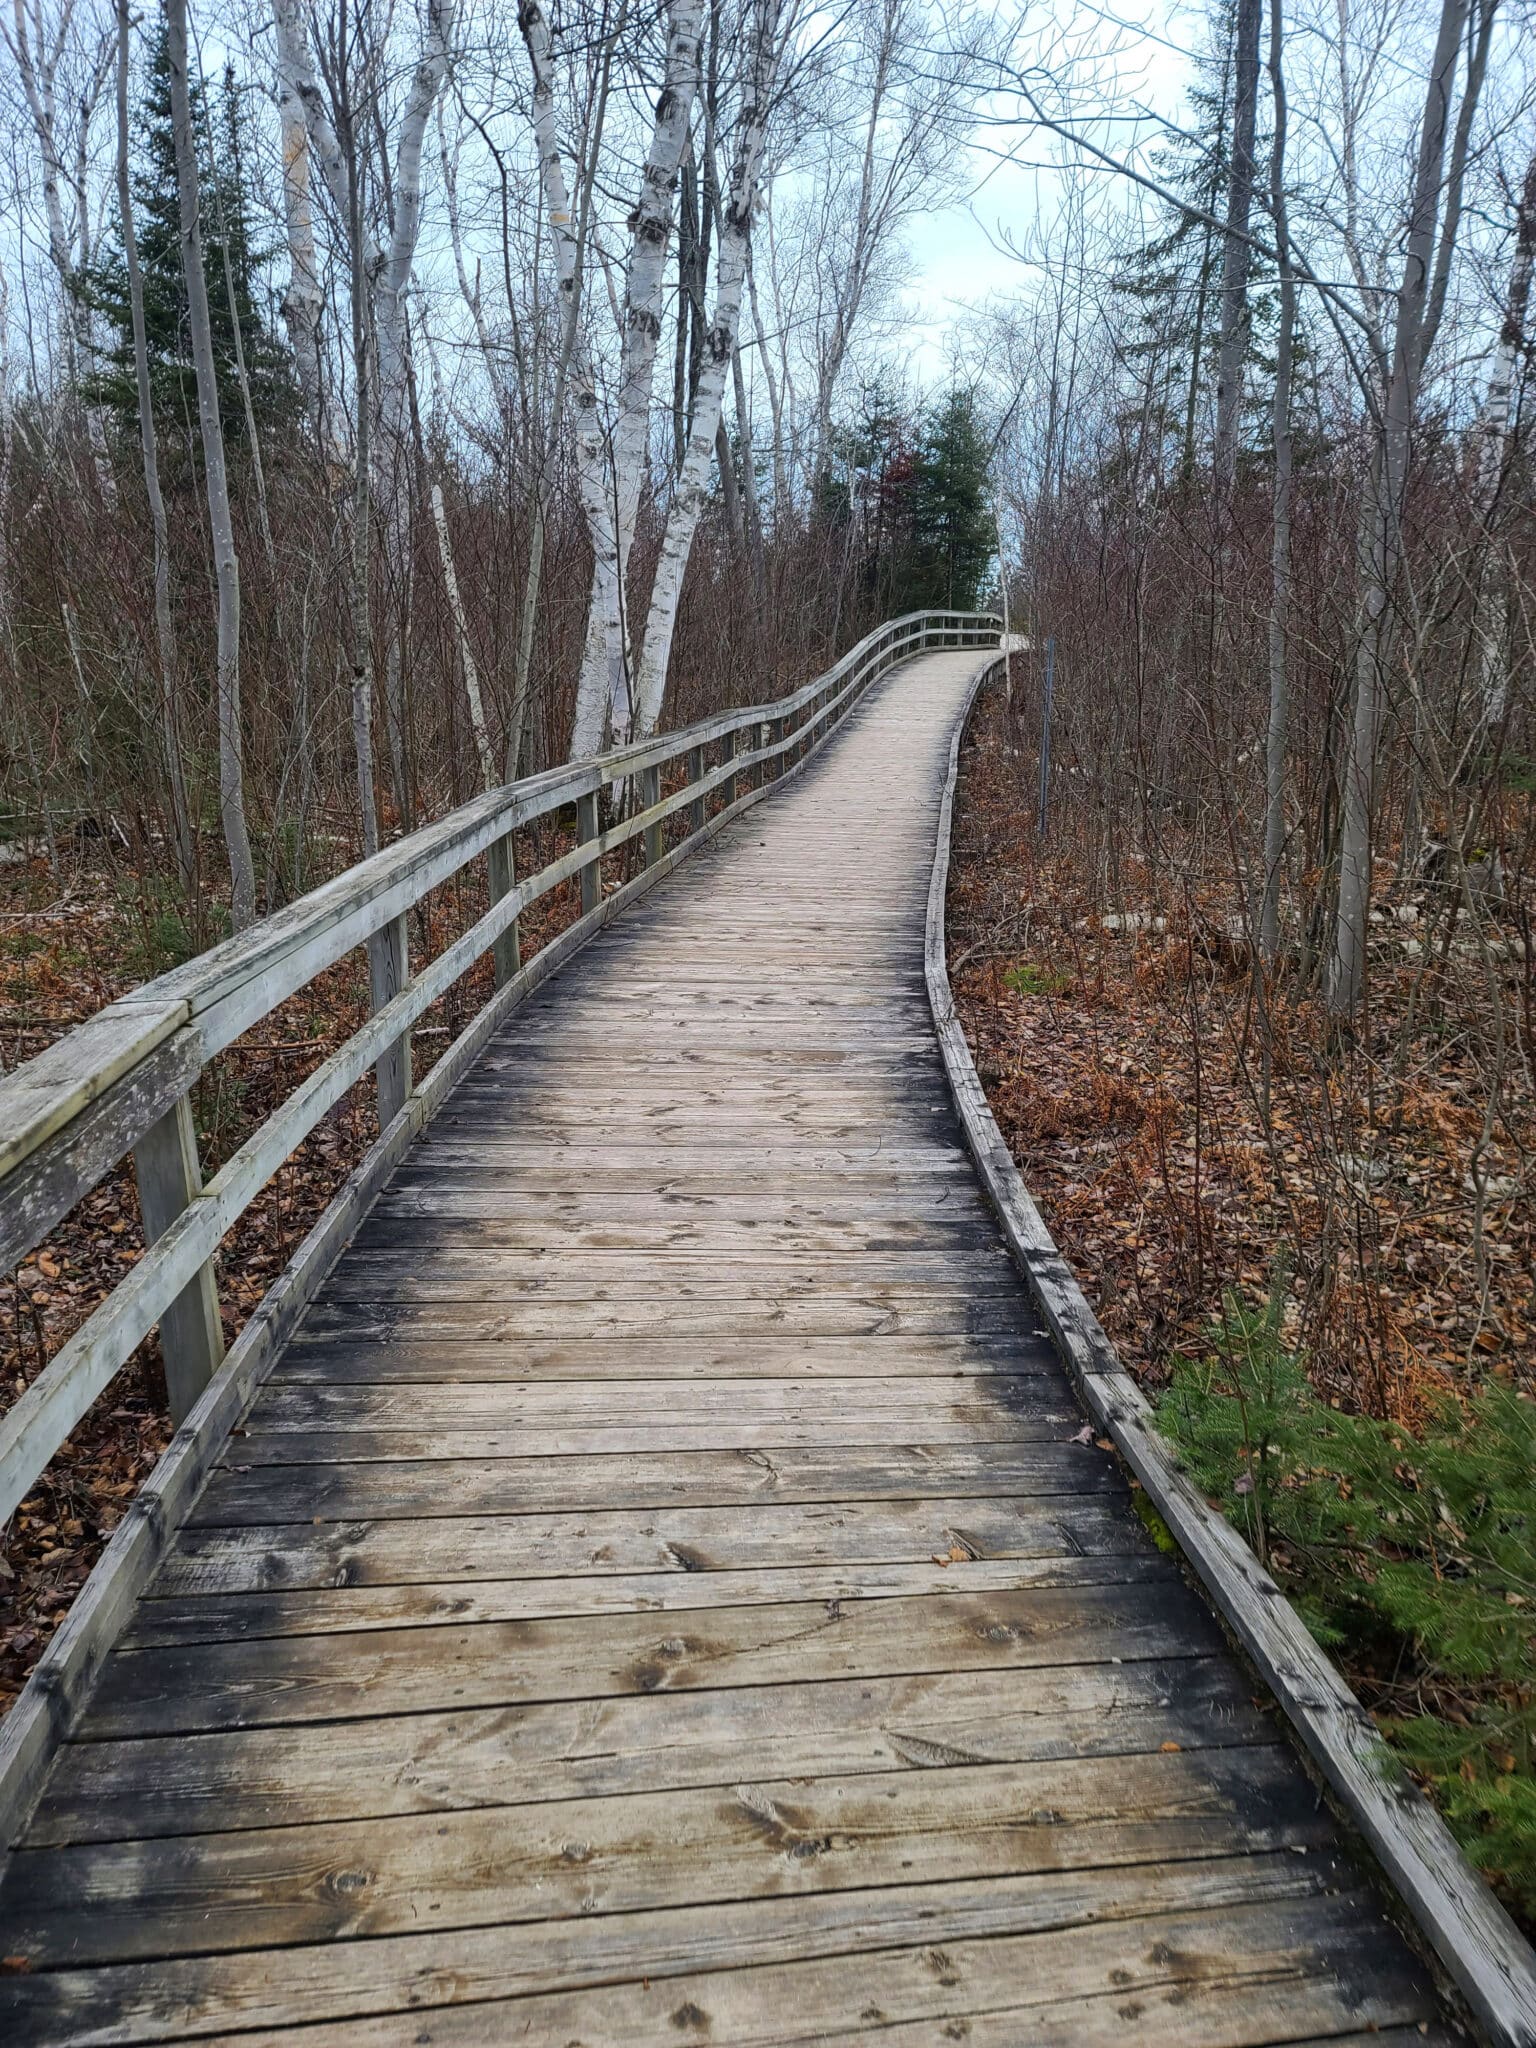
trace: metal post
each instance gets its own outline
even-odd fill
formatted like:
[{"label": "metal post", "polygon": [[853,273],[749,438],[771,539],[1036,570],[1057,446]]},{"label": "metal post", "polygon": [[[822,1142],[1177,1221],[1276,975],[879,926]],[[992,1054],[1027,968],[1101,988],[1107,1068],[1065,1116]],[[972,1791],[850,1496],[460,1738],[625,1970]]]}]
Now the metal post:
[{"label": "metal post", "polygon": [[1045,642],[1045,667],[1037,831],[1040,836],[1044,836],[1047,824],[1052,709],[1054,684],[1054,636],[1048,636]]}]

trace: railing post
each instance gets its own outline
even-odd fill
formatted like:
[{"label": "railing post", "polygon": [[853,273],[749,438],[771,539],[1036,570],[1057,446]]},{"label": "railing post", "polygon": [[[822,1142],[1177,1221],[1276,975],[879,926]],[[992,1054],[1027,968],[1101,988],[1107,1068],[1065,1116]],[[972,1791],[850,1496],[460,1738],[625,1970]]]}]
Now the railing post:
[{"label": "railing post", "polygon": [[[160,1337],[171,1416],[177,1424],[184,1420],[221,1362],[225,1352],[212,1262],[205,1263],[160,1317]],[[189,1096],[184,1096],[143,1135],[133,1152],[146,1244],[155,1243],[201,1192],[202,1178]]]},{"label": "railing post", "polygon": [[[404,914],[391,920],[372,936],[368,945],[372,1008],[375,1013],[404,989],[408,975],[408,922]],[[379,1130],[383,1132],[404,1107],[412,1088],[410,1030],[405,1031],[387,1047],[375,1066]]]},{"label": "railing post", "polygon": [[[703,748],[699,746],[689,750],[687,761],[687,779],[690,784],[696,784],[703,776]],[[690,833],[697,833],[703,830],[706,822],[706,800],[702,795],[695,798],[690,808]]]},{"label": "railing post", "polygon": [[[782,717],[769,722],[768,728],[769,744],[777,746],[783,741],[785,721]],[[783,776],[787,768],[787,761],[781,753],[770,766],[768,770],[773,780]]]},{"label": "railing post", "polygon": [[[488,883],[490,900],[493,905],[511,892],[515,883],[514,839],[510,832],[491,844],[487,853]],[[520,971],[521,957],[519,920],[515,918],[493,945],[494,977],[495,986],[500,989]]]},{"label": "railing post", "polygon": [[[722,764],[734,760],[737,752],[737,732],[733,729],[725,734],[722,743]],[[724,804],[727,808],[736,801],[737,789],[737,777],[734,772],[725,778],[721,786]]]},{"label": "railing post", "polygon": [[[599,792],[595,790],[577,798],[577,844],[584,844],[598,837],[598,810]],[[581,907],[583,916],[596,908],[601,898],[601,856],[585,864],[580,870],[581,892]]]},{"label": "railing post", "polygon": [[[660,801],[660,767],[658,763],[639,772],[638,779],[642,809],[650,809]],[[663,828],[659,822],[646,827],[643,837],[643,860],[646,867],[654,866],[661,860],[663,848]]]}]

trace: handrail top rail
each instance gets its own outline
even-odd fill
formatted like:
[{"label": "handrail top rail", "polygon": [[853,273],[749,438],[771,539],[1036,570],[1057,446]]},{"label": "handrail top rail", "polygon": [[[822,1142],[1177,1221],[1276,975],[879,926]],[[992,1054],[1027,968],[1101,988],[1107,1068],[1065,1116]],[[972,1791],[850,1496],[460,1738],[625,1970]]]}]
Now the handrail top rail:
[{"label": "handrail top rail", "polygon": [[[197,1022],[205,1061],[306,982],[511,830],[606,786],[749,727],[791,716],[840,680],[865,657],[920,622],[952,620],[970,631],[1000,624],[995,614],[936,609],[903,614],[866,635],[825,671],[786,696],[710,717],[680,729],[500,785],[359,861],[266,918],[112,1002],[0,1080],[0,1179],[12,1171],[180,1029]],[[322,951],[298,980],[263,1000],[258,990],[285,962],[318,946]]]}]

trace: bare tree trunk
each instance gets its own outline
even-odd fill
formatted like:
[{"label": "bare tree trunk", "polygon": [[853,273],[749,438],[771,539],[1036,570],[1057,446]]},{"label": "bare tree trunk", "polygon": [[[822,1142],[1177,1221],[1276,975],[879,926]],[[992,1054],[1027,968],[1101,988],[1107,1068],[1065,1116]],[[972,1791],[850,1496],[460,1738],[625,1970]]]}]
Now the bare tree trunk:
[{"label": "bare tree trunk", "polygon": [[660,339],[665,257],[672,226],[673,192],[699,77],[699,33],[703,0],[670,0],[665,74],[634,212],[623,309],[620,388],[610,464],[599,495],[593,474],[602,454],[602,431],[594,396],[579,421],[580,475],[594,546],[593,580],[571,743],[573,759],[597,751],[606,726],[626,732],[630,724],[630,698],[623,618],[625,581],[646,466],[655,360]]},{"label": "bare tree trunk", "polygon": [[232,521],[199,219],[198,171],[189,90],[186,0],[166,0],[165,10],[172,121],[180,217],[182,253],[218,598],[217,681],[221,819],[231,872],[231,916],[235,931],[250,923],[255,909],[254,869],[245,815],[239,667],[240,605],[239,570]]},{"label": "bare tree trunk", "polygon": [[[1327,1003],[1335,1017],[1352,1016],[1364,989],[1376,772],[1386,687],[1386,670],[1401,549],[1401,523],[1411,455],[1412,433],[1424,365],[1438,323],[1459,215],[1471,119],[1481,87],[1496,0],[1479,0],[1479,31],[1470,53],[1448,172],[1446,163],[1455,82],[1470,0],[1444,0],[1423,112],[1390,364],[1380,405],[1376,443],[1368,482],[1363,540],[1361,618],[1357,644],[1354,706],[1348,756],[1344,771],[1339,883]],[[1443,192],[1445,204],[1438,253],[1435,239]]]},{"label": "bare tree trunk", "polygon": [[1249,333],[1248,280],[1251,263],[1249,228],[1256,173],[1255,138],[1262,0],[1237,0],[1235,22],[1233,123],[1224,235],[1220,338],[1218,347],[1214,467],[1218,496],[1224,501],[1235,475],[1243,367]]},{"label": "bare tree trunk", "polygon": [[[457,13],[456,0],[427,0],[421,47],[402,112],[389,188],[392,210],[388,247],[380,249],[356,203],[356,187],[363,174],[363,140],[351,113],[345,152],[329,115],[315,72],[302,15],[295,7],[282,56],[288,85],[304,114],[307,133],[339,216],[350,223],[349,235],[359,246],[353,264],[353,289],[361,288],[372,317],[376,353],[373,392],[377,421],[367,434],[377,475],[370,481],[369,502],[382,506],[386,536],[386,559],[398,593],[409,575],[407,473],[410,446],[410,365],[406,319],[406,296],[422,221],[422,154],[427,125],[446,78]],[[403,714],[403,666],[398,608],[391,622],[385,669],[386,733],[395,798],[403,821],[410,811]]]},{"label": "bare tree trunk", "polygon": [[300,0],[272,0],[277,50],[278,106],[281,136],[284,213],[290,272],[281,307],[299,381],[322,457],[331,451],[335,436],[322,379],[321,324],[323,305],[314,238],[309,135],[298,82],[307,64]]},{"label": "bare tree trunk", "polygon": [[1271,199],[1280,283],[1279,329],[1272,403],[1273,482],[1270,608],[1268,626],[1269,711],[1266,741],[1266,800],[1264,834],[1264,883],[1260,917],[1260,952],[1264,962],[1273,968],[1280,951],[1280,893],[1286,841],[1285,801],[1290,709],[1288,649],[1291,581],[1292,496],[1294,455],[1291,411],[1297,290],[1290,252],[1285,180],[1287,109],[1283,65],[1282,0],[1270,0],[1269,66],[1273,103],[1274,130],[1271,157]]},{"label": "bare tree trunk", "polygon": [[[597,398],[591,367],[578,343],[583,261],[599,147],[606,116],[611,61],[618,29],[604,50],[582,172],[579,219],[572,219],[554,113],[552,44],[547,18],[536,0],[525,0],[519,18],[533,73],[531,112],[540,179],[555,257],[560,315],[560,352],[532,503],[528,573],[520,612],[516,666],[506,765],[507,779],[516,779],[527,710],[555,448],[569,383],[573,381],[579,488],[595,554],[612,525],[604,482],[605,452],[597,419]],[[573,736],[572,756],[593,752],[601,742],[601,717],[595,739],[583,747]]]},{"label": "bare tree trunk", "polygon": [[[69,100],[77,127],[76,170],[72,175],[66,166],[60,115],[57,73],[75,17],[73,0],[59,8],[51,33],[38,0],[13,0],[13,24],[0,26],[0,35],[9,51],[31,116],[42,164],[42,189],[50,255],[64,291],[66,319],[76,381],[94,367],[95,355],[90,308],[77,288],[80,272],[91,256],[88,173],[88,129],[111,66],[115,32],[102,29],[83,88]],[[116,509],[117,497],[101,406],[86,405],[85,418],[98,492],[108,510]],[[75,215],[72,233],[63,198],[66,186],[73,192]]]},{"label": "bare tree trunk", "polygon": [[497,786],[496,769],[485,718],[483,699],[478,669],[474,659],[466,614],[455,569],[442,490],[435,482],[430,495],[445,586],[457,639],[472,736],[480,768],[482,786],[487,792]]},{"label": "bare tree trunk", "polygon": [[131,16],[129,0],[116,0],[118,40],[116,90],[117,114],[116,182],[132,330],[143,471],[153,533],[154,606],[159,674],[159,709],[177,867],[183,889],[191,889],[195,866],[195,846],[183,768],[176,702],[177,648],[170,601],[170,560],[167,517],[159,479],[157,440],[152,404],[142,280],[134,221],[129,170],[129,123],[128,90]]},{"label": "bare tree trunk", "polygon": [[760,506],[757,495],[751,436],[751,417],[747,397],[739,340],[733,354],[733,375],[738,439],[740,447],[743,518],[755,592],[760,603],[767,600],[767,574]]},{"label": "bare tree trunk", "polygon": [[782,49],[781,18],[783,0],[756,0],[753,16],[753,39],[744,100],[738,122],[736,155],[721,219],[714,318],[710,324],[683,469],[669,511],[647,619],[637,690],[635,729],[640,738],[653,732],[660,716],[682,582],[708,485],[710,460],[716,441],[726,380],[734,355],[766,127]]},{"label": "bare tree trunk", "polygon": [[1526,173],[1516,217],[1516,234],[1503,317],[1478,428],[1475,484],[1477,508],[1487,531],[1488,556],[1478,594],[1475,626],[1481,713],[1484,722],[1494,725],[1504,718],[1508,700],[1507,635],[1509,580],[1502,535],[1502,500],[1509,458],[1513,446],[1512,399],[1520,355],[1524,351],[1536,252],[1536,158],[1534,154]]}]

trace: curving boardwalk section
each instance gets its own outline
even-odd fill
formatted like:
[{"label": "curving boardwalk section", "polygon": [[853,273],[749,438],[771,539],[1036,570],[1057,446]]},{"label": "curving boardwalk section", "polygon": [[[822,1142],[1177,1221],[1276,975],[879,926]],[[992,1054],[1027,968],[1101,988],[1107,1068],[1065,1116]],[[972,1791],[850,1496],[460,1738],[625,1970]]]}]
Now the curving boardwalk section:
[{"label": "curving boardwalk section", "polygon": [[923,917],[947,741],[978,656],[947,652],[897,671],[806,774],[722,835],[521,1009],[396,1173],[231,1443],[113,1654],[0,1887],[0,2034],[15,2044],[239,2037],[343,2044],[932,2042],[1090,2044],[1422,2043],[1457,2039],[1298,1763],[1176,1566],[1147,1539],[1115,1460],[1090,1439],[971,1175],[935,1045],[923,980]]}]

